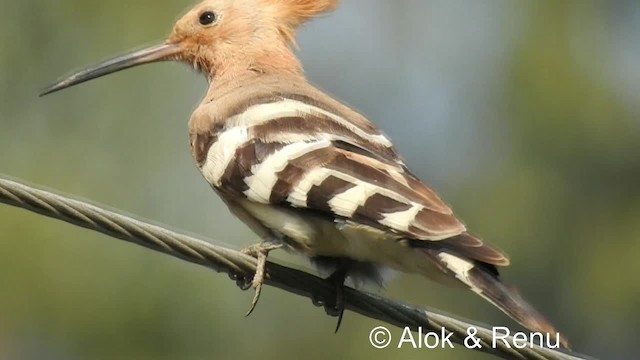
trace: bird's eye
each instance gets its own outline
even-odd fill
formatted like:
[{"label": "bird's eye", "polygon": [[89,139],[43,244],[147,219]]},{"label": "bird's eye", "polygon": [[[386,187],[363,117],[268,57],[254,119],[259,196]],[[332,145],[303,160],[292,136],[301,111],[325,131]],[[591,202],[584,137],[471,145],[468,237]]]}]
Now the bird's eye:
[{"label": "bird's eye", "polygon": [[200,15],[199,19],[199,23],[204,26],[210,25],[214,23],[217,19],[217,15],[214,12],[210,11],[205,11]]}]

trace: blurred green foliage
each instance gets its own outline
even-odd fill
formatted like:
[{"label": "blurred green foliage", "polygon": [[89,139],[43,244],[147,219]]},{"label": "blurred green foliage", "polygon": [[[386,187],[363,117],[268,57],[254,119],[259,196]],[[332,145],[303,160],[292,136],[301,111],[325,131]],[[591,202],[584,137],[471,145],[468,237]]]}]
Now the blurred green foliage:
[{"label": "blurred green foliage", "polygon": [[[474,232],[509,252],[514,264],[503,273],[572,340],[575,349],[606,360],[637,357],[635,326],[640,323],[640,190],[640,3],[633,0],[599,1],[492,1],[346,0],[338,13],[304,27],[300,38],[301,54],[311,80],[367,114],[395,140],[410,166],[446,198]],[[36,98],[38,89],[66,71],[162,39],[179,13],[191,4],[175,0],[158,1],[0,0],[0,172],[197,233],[239,248],[256,240],[254,235],[228,213],[191,164],[185,122],[206,87],[204,80],[179,65],[155,65],[118,74],[43,99]],[[453,351],[399,349],[375,350],[368,345],[367,335],[378,322],[348,313],[339,334],[333,335],[334,320],[302,299],[267,288],[254,316],[242,318],[252,295],[238,291],[232,282],[207,270],[16,209],[0,205],[0,359],[90,359],[325,358],[479,359],[489,357],[460,349]],[[489,323],[514,325],[478,297],[409,276],[397,276],[384,290],[391,297],[437,308]],[[297,261],[289,255],[275,254],[282,261]]]}]

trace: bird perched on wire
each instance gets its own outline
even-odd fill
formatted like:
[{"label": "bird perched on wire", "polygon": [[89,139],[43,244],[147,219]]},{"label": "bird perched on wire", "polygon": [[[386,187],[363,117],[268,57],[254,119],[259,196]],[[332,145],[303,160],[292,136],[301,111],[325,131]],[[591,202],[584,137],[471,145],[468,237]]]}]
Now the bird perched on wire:
[{"label": "bird perched on wire", "polygon": [[389,267],[408,273],[416,273],[437,281],[461,285],[480,295],[531,331],[556,334],[554,327],[499,278],[498,269],[510,263],[504,254],[469,233],[444,202],[408,169],[387,137],[368,119],[309,84],[293,51],[296,29],[306,21],[337,6],[338,0],[207,0],[196,6],[178,21],[165,43],[116,58],[70,76],[45,90],[46,94],[104,75],[138,65],[165,60],[176,60],[190,64],[210,81],[210,88],[188,123],[193,158],[204,177],[233,212],[265,241],[245,250],[258,258],[258,269],[252,281],[256,293],[251,308],[255,307],[265,276],[266,257],[269,251],[284,246],[333,269],[332,279],[341,287],[346,277],[365,277],[379,282],[380,267]]}]

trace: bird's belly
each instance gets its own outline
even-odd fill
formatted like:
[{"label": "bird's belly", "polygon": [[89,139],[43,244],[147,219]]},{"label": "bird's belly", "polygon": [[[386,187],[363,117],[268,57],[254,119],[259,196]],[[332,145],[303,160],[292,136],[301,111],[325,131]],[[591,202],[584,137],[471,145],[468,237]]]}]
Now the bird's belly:
[{"label": "bird's belly", "polygon": [[401,238],[392,234],[364,225],[347,222],[343,223],[337,223],[331,219],[320,215],[306,214],[290,209],[270,206],[244,200],[238,203],[247,214],[272,231],[287,238],[294,249],[310,257],[322,256],[331,257],[343,257],[364,262],[368,262],[393,268],[408,273],[417,273],[431,277],[441,273],[422,253],[402,243]]}]

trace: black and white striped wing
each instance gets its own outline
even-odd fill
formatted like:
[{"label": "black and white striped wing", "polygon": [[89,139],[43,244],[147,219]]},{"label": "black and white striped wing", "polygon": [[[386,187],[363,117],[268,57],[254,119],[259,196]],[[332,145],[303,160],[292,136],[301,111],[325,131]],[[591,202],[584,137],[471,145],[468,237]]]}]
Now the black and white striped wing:
[{"label": "black and white striped wing", "polygon": [[[281,97],[272,97],[256,101],[229,118],[213,140],[200,169],[209,182],[223,192],[259,203],[308,210],[334,218],[364,224],[414,240],[438,240],[449,239],[465,233],[465,227],[433,191],[408,172],[396,154],[389,140],[373,126],[360,126],[364,121],[349,121],[347,115],[304,101]],[[483,243],[478,240],[471,247],[481,247]]]}]

